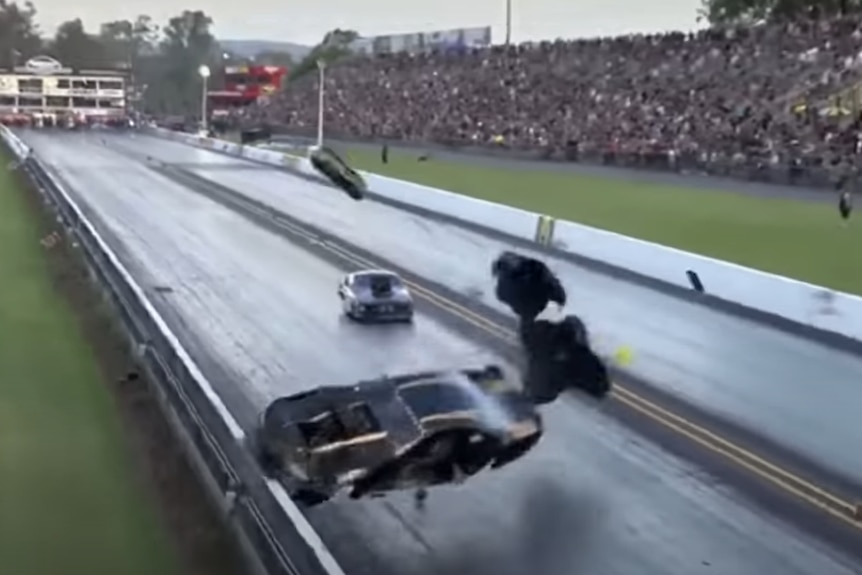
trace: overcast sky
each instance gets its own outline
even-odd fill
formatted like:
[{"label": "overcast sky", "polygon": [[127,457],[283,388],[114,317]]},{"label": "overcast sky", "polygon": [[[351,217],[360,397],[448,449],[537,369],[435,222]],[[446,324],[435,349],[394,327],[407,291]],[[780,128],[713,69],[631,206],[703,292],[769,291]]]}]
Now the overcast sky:
[{"label": "overcast sky", "polygon": [[[325,32],[336,27],[351,28],[366,36],[390,33],[429,31],[453,28],[492,25],[494,42],[502,42],[505,34],[505,0],[321,0],[317,2],[306,0],[211,0],[186,6],[174,0],[74,0],[34,0],[39,13],[39,21],[45,33],[52,33],[59,22],[80,16],[94,32],[100,22],[147,13],[161,23],[184,8],[205,10],[214,20],[216,36],[223,38],[277,40],[308,44],[316,44]],[[513,0],[513,40],[522,40],[583,37],[694,28],[699,0],[661,0],[654,2],[639,0]]]}]

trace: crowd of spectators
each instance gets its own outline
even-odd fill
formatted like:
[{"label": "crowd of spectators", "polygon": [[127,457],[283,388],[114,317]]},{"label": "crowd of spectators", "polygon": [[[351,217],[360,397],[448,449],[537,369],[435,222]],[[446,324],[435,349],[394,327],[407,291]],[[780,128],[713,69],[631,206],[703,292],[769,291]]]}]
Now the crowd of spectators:
[{"label": "crowd of spectators", "polygon": [[[551,42],[515,46],[348,58],[329,66],[326,76],[325,120],[328,134],[344,138],[499,147],[532,151],[550,158],[695,165],[709,169],[756,171],[779,166],[791,176],[828,167],[828,172],[854,170],[859,143],[858,89],[862,74],[862,18],[846,16],[827,19],[763,24],[746,28],[711,29],[698,32]],[[313,73],[294,82],[254,115],[297,133],[314,134],[317,118],[317,76]],[[835,95],[844,93],[843,101],[837,103]]]}]

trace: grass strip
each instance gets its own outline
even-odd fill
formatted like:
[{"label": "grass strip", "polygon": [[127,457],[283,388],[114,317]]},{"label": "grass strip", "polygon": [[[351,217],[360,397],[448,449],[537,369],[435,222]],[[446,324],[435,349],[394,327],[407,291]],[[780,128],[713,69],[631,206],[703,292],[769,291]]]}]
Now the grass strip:
[{"label": "grass strip", "polygon": [[179,560],[160,523],[154,503],[134,469],[115,402],[103,372],[78,315],[66,299],[58,297],[57,274],[50,251],[61,249],[62,239],[57,235],[45,237],[47,227],[34,212],[23,178],[5,168],[10,158],[4,152],[0,157],[0,369],[0,573],[12,575],[94,574],[133,575],[171,575],[179,572]]},{"label": "grass strip", "polygon": [[756,197],[719,190],[706,190],[557,171],[494,166],[432,158],[424,162],[417,161],[418,152],[391,151],[389,164],[381,164],[379,152],[360,147],[348,148],[349,163],[357,168],[573,221],[844,291],[862,295],[862,266],[854,254],[862,238],[862,226],[841,227],[835,206],[793,199]]}]

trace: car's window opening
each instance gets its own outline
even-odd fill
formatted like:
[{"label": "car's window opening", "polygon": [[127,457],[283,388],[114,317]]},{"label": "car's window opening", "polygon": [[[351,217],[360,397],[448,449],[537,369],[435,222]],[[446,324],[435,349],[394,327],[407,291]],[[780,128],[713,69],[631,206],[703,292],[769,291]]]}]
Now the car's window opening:
[{"label": "car's window opening", "polygon": [[310,421],[300,422],[298,426],[306,442],[313,448],[340,441],[348,440],[358,436],[379,432],[382,428],[379,422],[367,404],[363,402],[358,402],[340,409],[334,409]]},{"label": "car's window opening", "polygon": [[383,429],[372,411],[366,403],[361,402],[352,404],[346,408],[338,412],[343,425],[352,435],[364,435],[379,432]]},{"label": "car's window opening", "polygon": [[343,425],[341,420],[336,413],[330,411],[324,415],[309,421],[299,422],[298,427],[309,447],[313,448],[344,440],[348,438],[348,431]]},{"label": "car's window opening", "polygon": [[475,406],[472,397],[459,386],[435,383],[406,386],[398,391],[402,399],[419,419],[441,413],[445,413],[472,410]]}]

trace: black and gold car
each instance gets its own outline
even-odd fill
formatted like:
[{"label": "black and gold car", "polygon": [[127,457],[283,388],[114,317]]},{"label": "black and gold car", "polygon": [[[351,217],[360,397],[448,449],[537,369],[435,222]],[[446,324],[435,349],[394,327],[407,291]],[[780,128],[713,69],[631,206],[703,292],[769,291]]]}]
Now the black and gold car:
[{"label": "black and gold car", "polygon": [[514,384],[507,380],[501,368],[491,365],[483,368],[428,372],[382,377],[348,386],[324,387],[274,400],[262,415],[254,446],[265,474],[280,479],[296,502],[308,506],[322,503],[343,489],[349,489],[350,498],[383,496],[386,492],[460,482],[487,468],[499,468],[520,458],[537,443],[543,432],[542,419],[531,400]]},{"label": "black and gold car", "polygon": [[335,151],[330,148],[324,146],[312,148],[309,158],[313,167],[335,185],[347,193],[353,200],[362,200],[367,192],[367,184],[360,174],[351,168]]}]

